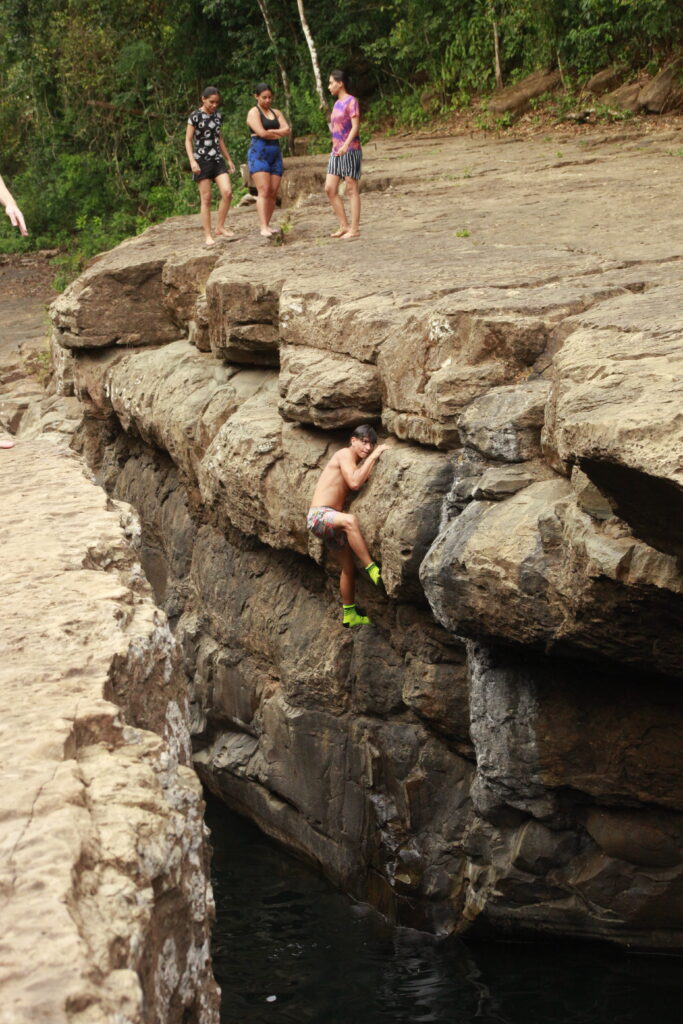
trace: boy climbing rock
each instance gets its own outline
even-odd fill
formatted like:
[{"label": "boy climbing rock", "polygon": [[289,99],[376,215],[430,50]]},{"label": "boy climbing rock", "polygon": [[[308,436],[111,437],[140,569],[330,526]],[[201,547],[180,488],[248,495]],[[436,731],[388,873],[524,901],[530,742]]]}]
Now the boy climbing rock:
[{"label": "boy climbing rock", "polygon": [[370,619],[357,611],[355,604],[355,568],[352,552],[357,556],[374,584],[379,585],[381,577],[379,567],[371,558],[355,515],[342,511],[349,492],[359,490],[368,479],[377,460],[389,446],[385,444],[377,445],[377,434],[370,425],[360,425],[353,431],[349,446],[337,452],[326,465],[318,481],[307,517],[308,529],[323,540],[326,546],[336,553],[341,566],[340,588],[343,605],[343,626],[352,627],[369,623]]}]

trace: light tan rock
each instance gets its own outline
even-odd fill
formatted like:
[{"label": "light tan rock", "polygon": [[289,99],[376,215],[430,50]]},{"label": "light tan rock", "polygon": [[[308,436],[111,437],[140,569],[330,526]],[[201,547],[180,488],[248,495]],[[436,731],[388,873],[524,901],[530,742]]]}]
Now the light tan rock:
[{"label": "light tan rock", "polygon": [[197,304],[205,295],[206,283],[217,262],[223,258],[223,249],[219,246],[197,250],[195,245],[188,250],[184,249],[172,253],[165,259],[162,270],[162,290],[164,303],[171,313],[174,320],[181,327],[196,317]]},{"label": "light tan rock", "polygon": [[[102,1024],[121,1018],[136,1024],[149,1020],[210,1022],[217,1020],[217,992],[210,970],[208,923],[213,904],[205,866],[201,790],[186,763],[189,755],[186,707],[177,648],[163,614],[156,609],[122,529],[121,513],[84,475],[73,455],[41,442],[21,444],[22,460],[2,462],[6,489],[1,526],[3,557],[0,574],[5,601],[0,629],[5,655],[0,670],[3,705],[0,732],[2,886],[4,897],[1,959],[4,1015],[15,1024],[82,1020]],[[18,771],[16,737],[22,736],[22,764]],[[117,695],[123,712],[109,700]],[[152,725],[165,737],[144,730]]]},{"label": "light tan rock", "polygon": [[518,491],[542,479],[551,477],[552,473],[542,464],[530,465],[518,465],[494,466],[485,470],[471,488],[470,495],[474,500],[503,500]]},{"label": "light tan rock", "polygon": [[188,321],[188,341],[197,347],[200,351],[207,352],[211,350],[209,334],[208,306],[205,294],[201,294],[197,299],[193,313],[194,319]]},{"label": "light tan rock", "polygon": [[[680,349],[680,332],[673,307],[671,332],[662,321],[650,331],[597,326],[574,331],[554,360],[552,393],[543,438],[544,448],[567,468],[576,462],[609,501],[615,513],[630,525],[636,534],[667,553],[683,552],[683,471],[680,461],[683,432],[681,421],[683,360]],[[600,316],[604,321],[617,320],[623,325],[626,314],[621,308],[610,317],[608,309]],[[652,298],[654,308],[662,310],[661,298]]]}]

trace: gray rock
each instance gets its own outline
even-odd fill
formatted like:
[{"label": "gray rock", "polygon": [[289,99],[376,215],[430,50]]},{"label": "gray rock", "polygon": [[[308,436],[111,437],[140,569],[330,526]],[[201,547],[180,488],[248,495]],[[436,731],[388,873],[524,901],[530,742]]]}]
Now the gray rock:
[{"label": "gray rock", "polygon": [[551,386],[544,379],[500,388],[494,388],[485,395],[471,403],[460,418],[459,429],[462,441],[488,458],[510,462],[521,462],[540,455],[540,433],[543,422],[545,406]]}]

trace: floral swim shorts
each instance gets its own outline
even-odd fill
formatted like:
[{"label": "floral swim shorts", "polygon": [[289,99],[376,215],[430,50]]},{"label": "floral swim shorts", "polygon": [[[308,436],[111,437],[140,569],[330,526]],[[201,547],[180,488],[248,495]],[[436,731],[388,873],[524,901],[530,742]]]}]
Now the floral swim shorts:
[{"label": "floral swim shorts", "polygon": [[330,507],[321,506],[310,508],[307,517],[307,527],[314,535],[322,539],[327,547],[331,549],[343,549],[347,544],[346,533],[333,525],[333,519],[338,511]]}]

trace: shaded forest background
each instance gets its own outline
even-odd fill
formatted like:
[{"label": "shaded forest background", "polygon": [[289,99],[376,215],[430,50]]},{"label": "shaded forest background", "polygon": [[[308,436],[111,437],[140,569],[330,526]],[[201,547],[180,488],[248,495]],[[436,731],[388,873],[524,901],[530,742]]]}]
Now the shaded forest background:
[{"label": "shaded forest background", "polygon": [[[0,0],[0,166],[25,214],[32,236],[24,241],[0,223],[0,251],[64,246],[72,270],[93,254],[169,215],[196,211],[197,201],[183,145],[185,120],[205,85],[218,85],[223,95],[224,135],[236,164],[244,160],[248,141],[245,119],[256,81],[270,81],[276,92],[275,104],[283,108],[282,68],[286,71],[295,134],[314,136],[313,148],[327,149],[327,130],[300,15],[303,10],[317,49],[323,82],[333,66],[347,67],[364,107],[364,134],[390,124],[413,128],[430,116],[448,113],[493,90],[496,84],[495,34],[499,41],[499,67],[506,85],[541,67],[560,67],[569,89],[606,65],[619,62],[635,70],[653,70],[683,43],[683,5],[680,0],[342,0],[335,4],[314,0]],[[268,34],[263,14],[270,18],[272,32]]]}]

